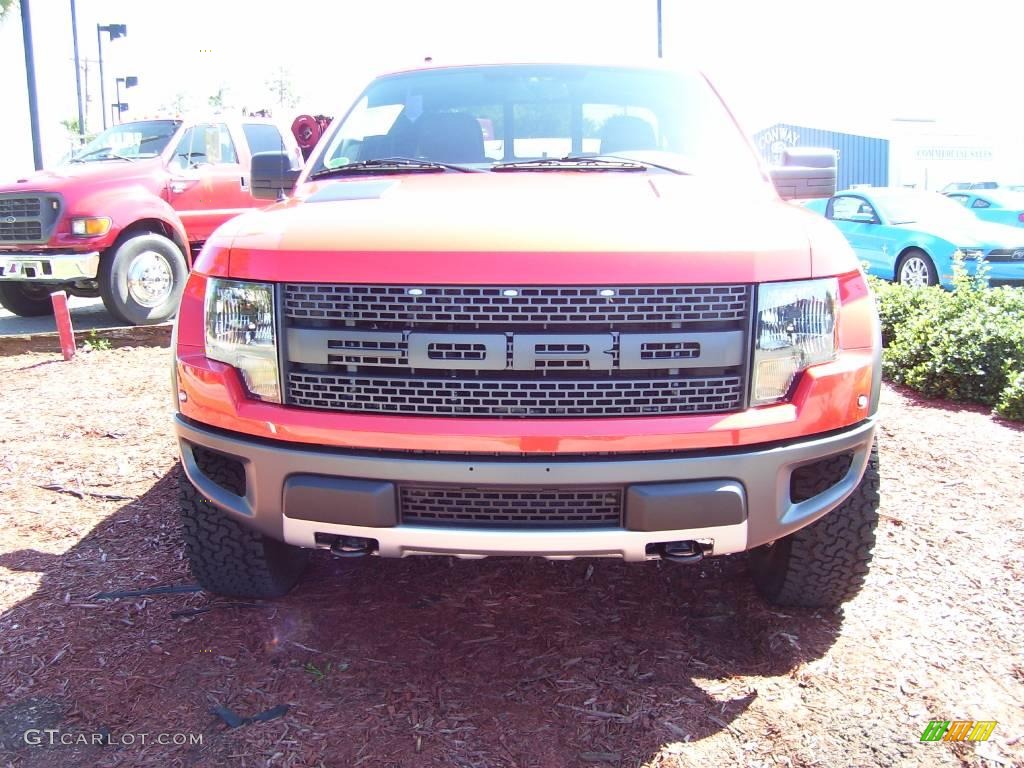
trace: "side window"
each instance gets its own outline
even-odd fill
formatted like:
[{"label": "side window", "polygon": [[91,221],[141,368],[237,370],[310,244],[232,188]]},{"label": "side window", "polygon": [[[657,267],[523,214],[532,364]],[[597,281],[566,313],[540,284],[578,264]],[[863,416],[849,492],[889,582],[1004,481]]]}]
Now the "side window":
[{"label": "side window", "polygon": [[948,195],[949,198],[954,201],[961,205],[966,207],[969,199],[968,195],[957,194],[953,195]]},{"label": "side window", "polygon": [[991,207],[990,203],[980,198],[976,198],[973,203],[971,207],[975,209],[986,208]]},{"label": "side window", "polygon": [[234,163],[238,162],[236,151],[226,124],[200,124],[189,128],[182,134],[171,163],[182,170],[203,165]]},{"label": "side window", "polygon": [[264,152],[276,152],[285,151],[286,147],[278,128],[270,124],[243,124],[243,132],[252,154]]},{"label": "side window", "polygon": [[834,198],[831,204],[831,214],[829,218],[836,220],[866,223],[871,223],[877,221],[877,217],[872,206],[864,198],[850,196]]}]

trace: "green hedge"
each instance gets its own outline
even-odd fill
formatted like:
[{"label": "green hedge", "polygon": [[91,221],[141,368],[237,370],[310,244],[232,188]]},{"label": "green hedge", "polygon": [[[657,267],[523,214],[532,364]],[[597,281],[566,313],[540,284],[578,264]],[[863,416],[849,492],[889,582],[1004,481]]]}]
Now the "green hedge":
[{"label": "green hedge", "polygon": [[1024,290],[1004,287],[988,288],[985,266],[980,264],[978,276],[968,276],[960,264],[955,264],[955,291],[949,292],[939,287],[913,288],[869,278],[877,299],[882,325],[883,342],[886,346],[882,374],[888,379],[916,390],[927,396],[992,406],[1004,418],[1024,421]]}]

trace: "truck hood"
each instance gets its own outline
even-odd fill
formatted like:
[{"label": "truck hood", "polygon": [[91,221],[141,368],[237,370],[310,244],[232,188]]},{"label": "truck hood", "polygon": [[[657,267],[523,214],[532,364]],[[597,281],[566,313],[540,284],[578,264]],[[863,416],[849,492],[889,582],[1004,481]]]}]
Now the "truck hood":
[{"label": "truck hood", "polygon": [[[751,184],[746,190],[706,177],[638,173],[545,171],[520,173],[456,173],[363,177],[302,185],[295,198],[237,218],[220,228],[213,243],[230,248],[229,267],[231,276],[281,280],[419,281],[467,283],[485,279],[505,282],[623,280],[635,283],[678,279],[682,270],[697,282],[785,279],[811,276],[811,240],[821,218],[779,200],[767,185]],[[857,269],[851,255],[848,269]]]},{"label": "truck hood", "polygon": [[18,179],[14,183],[0,184],[0,193],[15,192],[46,191],[59,192],[71,187],[95,187],[108,184],[128,184],[136,181],[149,180],[162,171],[162,162],[160,158],[149,158],[130,162],[121,160],[112,160],[67,164],[48,170],[39,171]]}]

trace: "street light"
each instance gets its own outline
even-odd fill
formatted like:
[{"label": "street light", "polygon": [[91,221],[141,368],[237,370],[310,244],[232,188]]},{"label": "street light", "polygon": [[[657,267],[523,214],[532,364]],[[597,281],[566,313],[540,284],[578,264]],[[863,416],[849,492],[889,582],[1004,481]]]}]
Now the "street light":
[{"label": "street light", "polygon": [[116,122],[120,125],[120,114],[128,110],[129,106],[128,103],[118,102],[110,104],[111,116],[111,124],[114,124],[114,115],[117,114],[117,118]]},{"label": "street light", "polygon": [[[107,32],[111,40],[121,37],[125,37],[127,33],[125,24],[115,24],[101,25],[97,24],[98,55],[100,74],[101,100],[101,104],[105,104],[105,87],[103,71],[102,40],[102,33]],[[103,128],[107,129],[106,113],[101,110],[103,117]]]},{"label": "street light", "polygon": [[[126,76],[115,78],[117,104],[120,105],[119,113],[127,110],[127,105],[122,103],[121,99],[120,88],[122,82],[127,89],[138,85],[138,76]],[[121,123],[119,114],[117,122]]]}]

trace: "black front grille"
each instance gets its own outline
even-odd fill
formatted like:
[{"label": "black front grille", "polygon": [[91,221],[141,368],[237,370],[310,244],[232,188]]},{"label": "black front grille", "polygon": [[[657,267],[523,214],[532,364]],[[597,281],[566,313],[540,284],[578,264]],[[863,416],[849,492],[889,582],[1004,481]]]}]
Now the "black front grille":
[{"label": "black front grille", "polygon": [[284,284],[284,316],[300,320],[326,320],[343,322],[351,326],[391,327],[480,326],[565,325],[572,324],[604,327],[643,324],[703,323],[741,321],[746,318],[749,305],[749,287],[744,285],[672,286],[572,286],[526,287],[347,285],[326,284]]},{"label": "black front grille", "polygon": [[1024,244],[1021,247],[1013,249],[998,249],[990,251],[986,257],[986,261],[998,263],[1013,262],[1024,264]]},{"label": "black front grille", "polygon": [[60,198],[52,195],[28,195],[0,195],[0,242],[11,243],[43,243],[49,238],[60,214]]},{"label": "black front grille", "polygon": [[17,197],[15,198],[0,198],[0,218],[13,216],[19,218],[35,217],[37,218],[41,217],[42,203],[41,199],[37,197]]},{"label": "black front grille", "polygon": [[540,489],[536,488],[466,487],[438,485],[400,485],[399,490],[400,516],[402,523],[446,527],[572,528],[612,528],[621,526],[623,490],[618,486]]},{"label": "black front grille", "polygon": [[0,217],[0,241],[37,241],[42,239],[42,223],[38,221],[19,221],[9,222]]},{"label": "black front grille", "polygon": [[290,371],[287,377],[288,402],[295,405],[319,409],[358,412],[445,416],[500,417],[563,417],[673,415],[722,412],[741,408],[743,395],[741,376],[675,376],[658,379],[605,378],[599,379],[452,379],[435,376],[396,376]]},{"label": "black front grille", "polygon": [[422,286],[289,283],[279,289],[284,318],[285,402],[291,406],[357,413],[496,418],[622,417],[719,413],[743,409],[752,290],[750,285],[578,286]]}]

